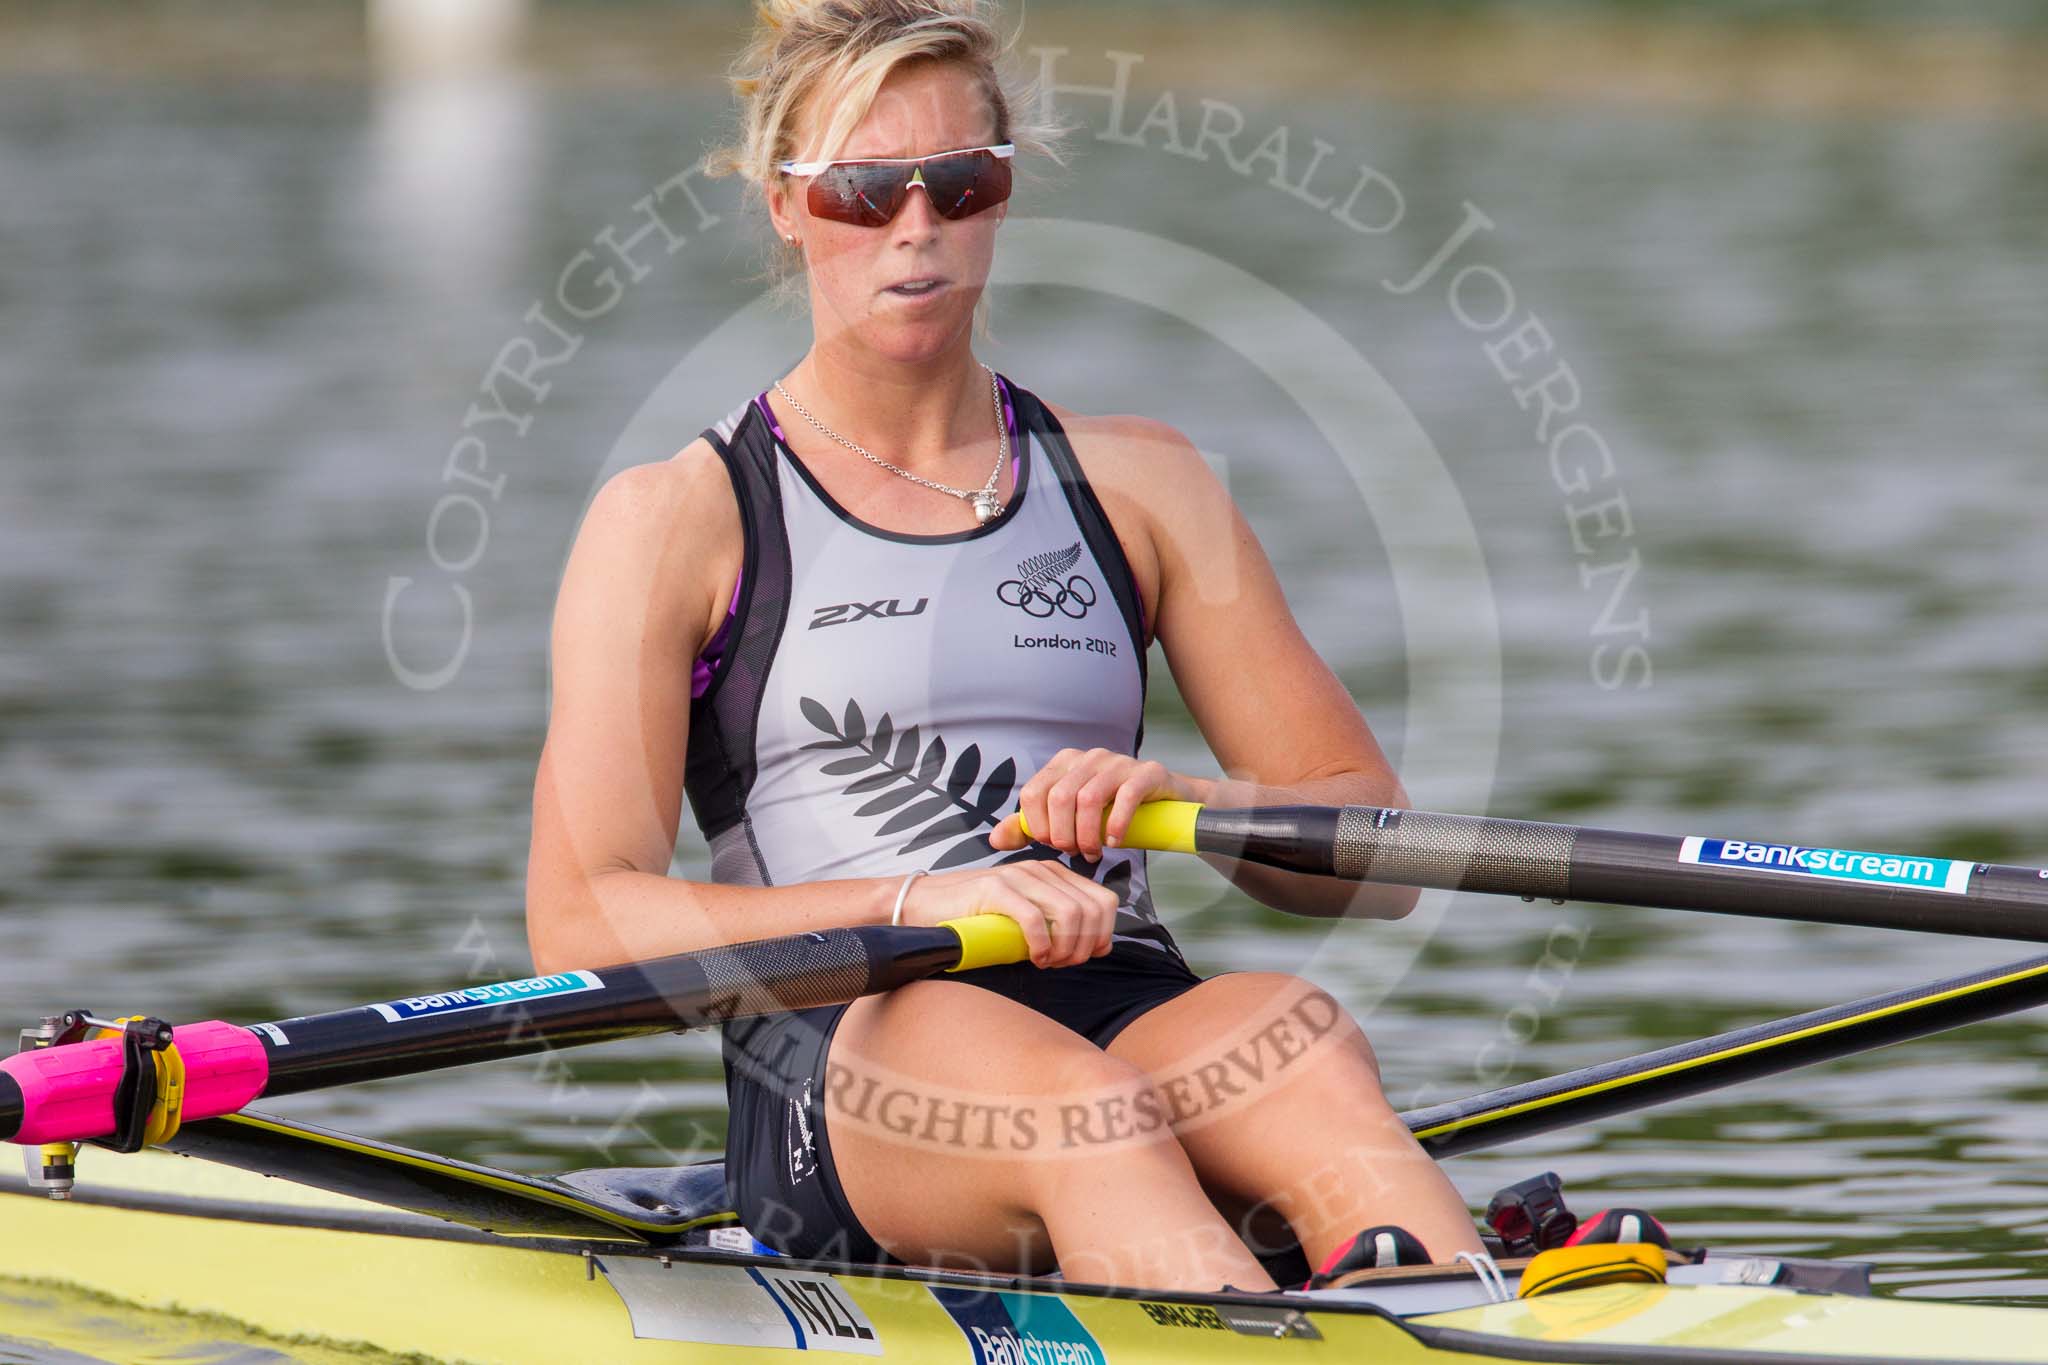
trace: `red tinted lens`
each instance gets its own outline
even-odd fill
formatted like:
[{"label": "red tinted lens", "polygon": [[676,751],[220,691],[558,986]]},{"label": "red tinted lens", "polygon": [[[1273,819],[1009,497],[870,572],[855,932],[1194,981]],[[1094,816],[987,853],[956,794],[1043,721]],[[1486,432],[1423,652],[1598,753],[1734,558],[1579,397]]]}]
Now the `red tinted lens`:
[{"label": "red tinted lens", "polygon": [[924,162],[923,179],[935,210],[946,219],[964,219],[1003,202],[1011,195],[1012,179],[1009,162],[989,151],[969,151],[934,157]]},{"label": "red tinted lens", "polygon": [[922,166],[922,180],[935,211],[949,220],[964,219],[1009,199],[1013,181],[1008,161],[986,151],[965,151],[932,157],[919,164],[880,162],[834,164],[811,179],[806,204],[814,216],[860,226],[875,227],[887,224],[899,210],[913,174]]},{"label": "red tinted lens", "polygon": [[898,211],[915,166],[883,163],[851,163],[831,166],[812,179],[807,196],[807,205],[814,216],[861,226],[876,227],[886,224]]}]

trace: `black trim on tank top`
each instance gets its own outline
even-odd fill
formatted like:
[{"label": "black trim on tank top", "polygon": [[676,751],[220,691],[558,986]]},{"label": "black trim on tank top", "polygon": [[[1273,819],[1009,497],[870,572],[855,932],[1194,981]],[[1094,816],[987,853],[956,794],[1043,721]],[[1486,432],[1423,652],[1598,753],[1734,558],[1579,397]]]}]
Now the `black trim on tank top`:
[{"label": "black trim on tank top", "polygon": [[[749,496],[745,475],[734,466],[738,456],[719,436],[715,428],[708,428],[699,434],[715,451],[725,468],[740,518],[742,530],[742,559],[737,597],[729,602],[729,624],[724,645],[713,662],[704,692],[692,698],[692,707],[710,704],[718,693],[737,653],[737,646],[759,579],[756,562],[759,543],[755,500]],[[737,443],[740,430],[736,427],[733,440]]]},{"label": "black trim on tank top", "polygon": [[[799,456],[763,420],[763,429],[770,441],[827,508],[845,524],[868,535],[894,542],[914,544],[947,544],[964,542],[995,533],[1014,519],[1022,505],[1030,483],[1033,462],[1030,455],[1025,423],[1019,410],[1016,431],[1011,433],[1011,455],[1017,459],[1018,470],[1014,487],[1001,512],[988,522],[956,533],[920,534],[892,531],[869,523],[852,514],[825,489]],[[1023,391],[999,375],[1014,404]],[[749,402],[750,418],[761,419],[758,402]]]},{"label": "black trim on tank top", "polygon": [[[758,775],[755,738],[766,690],[756,683],[748,697],[727,697],[725,684],[736,669],[763,670],[774,659],[787,623],[793,569],[767,425],[751,403],[728,444],[712,427],[701,434],[724,463],[740,514],[743,535],[742,578],[730,636],[701,696],[691,698],[689,735],[685,759],[685,789],[701,832],[709,840],[744,821],[747,799]],[[769,875],[749,828],[748,839],[765,883]]]},{"label": "black trim on tank top", "polygon": [[[714,428],[701,433],[724,462],[740,512],[743,535],[742,583],[730,638],[700,696],[693,699],[684,785],[701,830],[709,840],[742,823],[758,771],[755,753],[765,678],[787,629],[793,568],[777,466],[784,456],[829,510],[855,529],[887,541],[916,544],[953,544],[990,534],[1008,523],[1023,505],[1033,466],[1029,437],[1036,437],[1078,529],[1105,577],[1134,646],[1140,682],[1140,706],[1131,752],[1138,753],[1144,736],[1143,709],[1149,682],[1142,604],[1134,577],[1110,519],[1082,471],[1061,424],[1035,395],[1002,378],[1014,415],[1013,451],[1021,458],[1016,486],[1001,516],[973,530],[930,536],[891,532],[855,518],[828,495],[776,434],[759,402],[749,400],[727,443]],[[739,668],[754,675],[748,696],[727,696],[730,675]],[[762,856],[749,827],[747,833],[757,866]],[[1158,937],[1170,948],[1173,940],[1162,929]]]},{"label": "black trim on tank top", "polygon": [[1035,395],[1020,389],[1012,390],[1020,425],[1038,431],[1051,469],[1067,499],[1071,511],[1094,558],[1102,568],[1134,644],[1140,680],[1140,715],[1131,753],[1138,753],[1144,734],[1143,710],[1148,691],[1148,642],[1144,629],[1142,602],[1133,573],[1109,517],[1087,479],[1059,421]]}]

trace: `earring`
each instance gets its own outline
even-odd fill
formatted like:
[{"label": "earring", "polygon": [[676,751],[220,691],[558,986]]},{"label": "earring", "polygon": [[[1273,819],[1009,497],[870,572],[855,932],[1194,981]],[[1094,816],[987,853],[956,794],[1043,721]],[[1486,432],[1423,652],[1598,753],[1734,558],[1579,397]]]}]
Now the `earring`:
[{"label": "earring", "polygon": [[794,234],[786,235],[785,241],[791,246],[794,247],[799,245],[799,240]]}]

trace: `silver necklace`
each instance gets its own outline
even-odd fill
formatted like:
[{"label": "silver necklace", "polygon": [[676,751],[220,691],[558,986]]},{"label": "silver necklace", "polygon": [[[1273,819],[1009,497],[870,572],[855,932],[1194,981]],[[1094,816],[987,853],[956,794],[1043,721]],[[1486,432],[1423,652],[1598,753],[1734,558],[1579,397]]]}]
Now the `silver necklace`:
[{"label": "silver necklace", "polygon": [[978,524],[984,524],[1002,513],[1002,505],[996,494],[999,477],[1008,453],[1007,426],[1003,419],[1000,390],[993,370],[984,364],[982,368],[988,373],[999,441],[999,447],[995,464],[983,486],[977,490],[960,489],[922,477],[882,459],[827,427],[812,414],[777,380],[774,388],[794,409],[823,434],[881,467],[914,483],[970,501]]}]

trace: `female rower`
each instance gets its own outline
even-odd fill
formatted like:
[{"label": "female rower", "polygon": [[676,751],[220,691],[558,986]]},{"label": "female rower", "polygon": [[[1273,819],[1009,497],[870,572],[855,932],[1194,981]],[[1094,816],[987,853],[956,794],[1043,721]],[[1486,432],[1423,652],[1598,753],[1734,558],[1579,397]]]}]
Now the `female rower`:
[{"label": "female rower", "polygon": [[[1143,800],[1402,804],[1402,790],[1350,697],[1301,635],[1251,529],[1187,437],[1143,416],[1088,416],[1045,401],[979,364],[971,348],[1018,154],[1053,155],[1057,131],[1027,121],[1037,102],[1002,73],[1003,43],[976,0],[769,0],[735,74],[744,131],[714,162],[760,192],[787,276],[807,290],[814,341],[801,361],[666,462],[623,471],[590,506],[559,591],[549,732],[536,779],[527,911],[536,967],[550,972],[857,923],[931,924],[985,910],[1012,917],[1030,942],[1032,963],[922,982],[846,1005],[733,1022],[726,1029],[729,1194],[754,1234],[792,1255],[983,1266],[1166,1289],[1273,1288],[1231,1220],[1256,1207],[1282,1214],[1314,1266],[1375,1224],[1404,1227],[1439,1261],[1481,1246],[1466,1206],[1382,1098],[1375,1058],[1358,1026],[1320,990],[1287,974],[1193,974],[1152,910],[1143,857],[1116,844]],[[1173,771],[1139,757],[1147,646],[1155,639],[1222,771],[1259,773],[1258,788]],[[1413,895],[1219,862],[1248,895],[1295,912],[1400,917]],[[713,848],[711,883],[668,877],[683,796]]]}]

